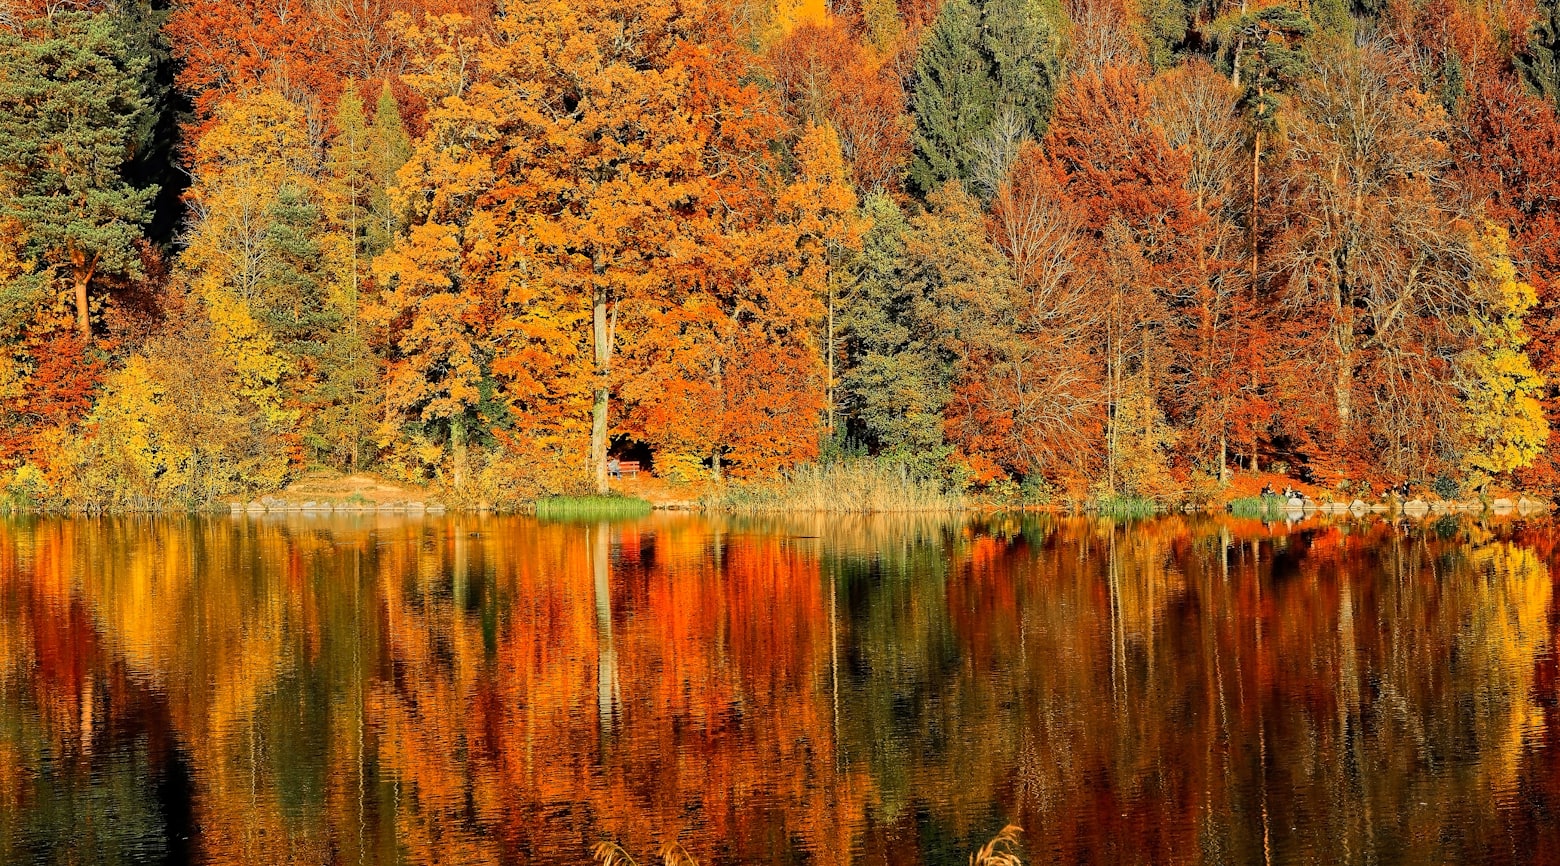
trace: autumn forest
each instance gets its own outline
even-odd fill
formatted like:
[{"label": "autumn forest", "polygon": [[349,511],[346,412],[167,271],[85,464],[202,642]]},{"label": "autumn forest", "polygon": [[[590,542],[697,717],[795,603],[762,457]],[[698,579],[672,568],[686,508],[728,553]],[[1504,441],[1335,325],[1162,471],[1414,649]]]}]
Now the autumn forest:
[{"label": "autumn forest", "polygon": [[196,507],[281,486],[313,470],[363,473],[497,503],[608,487],[608,456],[636,459],[670,484],[756,483],[804,465],[853,460],[893,469],[949,491],[1021,490],[1037,502],[1130,497],[1176,502],[1246,472],[1269,471],[1328,489],[1407,482],[1452,498],[1500,485],[1551,494],[1560,484],[1560,202],[1560,4],[1541,0],[832,0],[410,0],[6,0],[0,7],[0,497],[33,507]]}]

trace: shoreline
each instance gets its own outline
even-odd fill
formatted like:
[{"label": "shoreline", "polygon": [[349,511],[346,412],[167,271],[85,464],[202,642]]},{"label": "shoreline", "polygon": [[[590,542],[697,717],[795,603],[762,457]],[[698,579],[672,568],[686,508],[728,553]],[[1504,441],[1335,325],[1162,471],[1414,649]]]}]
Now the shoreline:
[{"label": "shoreline", "polygon": [[[953,514],[971,515],[1013,513],[1111,517],[1121,519],[1197,514],[1277,521],[1329,517],[1397,516],[1424,518],[1463,514],[1530,517],[1553,512],[1557,506],[1546,500],[1520,493],[1516,498],[1502,497],[1486,500],[1415,500],[1365,503],[1361,500],[1318,502],[1308,501],[1303,505],[1275,505],[1259,514],[1234,514],[1226,503],[1202,506],[1162,506],[1148,514],[1120,514],[1091,502],[1081,507],[976,501],[957,508],[889,510],[826,510],[802,508],[727,509],[709,507],[695,500],[646,500],[652,513],[673,514],[720,514],[746,516],[821,514],[842,516]],[[196,508],[0,508],[0,515],[77,516],[169,515],[246,516],[295,515],[317,517],[340,515],[535,515],[538,507],[534,501],[518,508],[500,507],[484,502],[471,505],[452,505],[433,499],[339,502],[327,500],[292,500],[267,496],[252,500],[222,502]]]}]

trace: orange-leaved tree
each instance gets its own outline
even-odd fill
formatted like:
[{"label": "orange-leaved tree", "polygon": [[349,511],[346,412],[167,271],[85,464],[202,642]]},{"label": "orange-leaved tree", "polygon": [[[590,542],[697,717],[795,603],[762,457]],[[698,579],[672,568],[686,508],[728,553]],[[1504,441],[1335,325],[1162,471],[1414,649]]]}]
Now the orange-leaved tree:
[{"label": "orange-leaved tree", "polygon": [[1104,487],[1111,493],[1155,494],[1167,491],[1166,462],[1172,438],[1160,398],[1169,385],[1166,309],[1180,286],[1201,282],[1204,262],[1195,246],[1208,215],[1198,209],[1186,179],[1191,166],[1185,149],[1172,146],[1163,127],[1155,119],[1145,68],[1135,65],[1107,65],[1078,73],[1058,98],[1044,147],[1049,158],[1056,162],[1067,194],[1077,203],[1093,256],[1088,266],[1102,312],[1098,343],[1101,354],[1106,415]]},{"label": "orange-leaved tree", "polygon": [[634,433],[657,446],[667,467],[708,458],[711,473],[718,479],[728,463],[737,475],[750,476],[815,456],[826,389],[818,337],[831,270],[841,251],[859,247],[861,228],[836,135],[829,126],[810,126],[795,144],[796,172],[792,177],[769,169],[746,193],[747,201],[702,228],[713,233],[704,238],[675,298],[665,304],[635,306],[633,336],[626,347],[633,371],[622,392],[632,408],[628,420]]},{"label": "orange-leaved tree", "polygon": [[821,23],[801,25],[767,52],[766,65],[775,79],[784,110],[800,123],[830,121],[836,128],[856,186],[863,194],[897,191],[910,154],[911,120],[905,110],[905,94],[900,74],[893,68],[891,55],[882,55],[857,40],[843,21],[831,18]]},{"label": "orange-leaved tree", "polygon": [[[595,487],[605,490],[613,392],[638,368],[659,363],[688,346],[696,347],[705,374],[735,345],[752,345],[757,324],[761,353],[780,339],[809,358],[818,354],[807,329],[816,319],[826,240],[840,234],[836,217],[854,205],[836,167],[819,179],[809,174],[808,137],[796,146],[804,167],[794,180],[774,146],[784,141],[785,124],[757,87],[741,79],[751,67],[719,9],[696,4],[675,7],[616,0],[583,3],[535,0],[512,5],[489,34],[471,32],[456,18],[408,31],[420,72],[407,77],[429,102],[428,130],[400,177],[400,193],[415,213],[411,230],[380,262],[392,351],[390,409],[453,419],[479,403],[479,383],[491,379],[518,427],[551,440],[560,460],[575,461],[587,440]],[[666,379],[636,401],[688,398],[711,381],[703,374],[685,383]],[[785,425],[792,434],[814,435],[816,419]],[[731,443],[699,442],[711,454]],[[839,165],[838,145],[823,160]]]},{"label": "orange-leaved tree", "polygon": [[1477,270],[1459,198],[1442,181],[1449,169],[1448,126],[1443,105],[1424,91],[1402,60],[1374,46],[1339,47],[1318,59],[1312,83],[1295,97],[1280,204],[1290,215],[1277,242],[1274,263],[1284,282],[1283,300],[1312,350],[1312,362],[1293,372],[1315,393],[1317,360],[1329,386],[1323,411],[1336,427],[1335,452],[1353,454],[1398,476],[1423,475],[1445,458],[1443,443],[1453,439],[1460,412],[1447,359],[1468,346],[1473,336],[1463,324],[1479,302],[1472,275]]}]

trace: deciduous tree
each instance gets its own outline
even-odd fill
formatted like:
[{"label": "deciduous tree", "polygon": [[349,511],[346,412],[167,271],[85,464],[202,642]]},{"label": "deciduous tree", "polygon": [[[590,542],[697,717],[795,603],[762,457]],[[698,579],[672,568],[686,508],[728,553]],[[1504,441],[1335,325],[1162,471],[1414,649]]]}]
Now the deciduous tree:
[{"label": "deciduous tree", "polygon": [[1464,404],[1467,413],[1463,462],[1476,487],[1484,487],[1492,477],[1531,465],[1548,441],[1550,431],[1540,400],[1545,381],[1535,370],[1525,351],[1529,338],[1522,317],[1538,303],[1533,287],[1519,280],[1507,249],[1506,230],[1493,225],[1487,226],[1476,248],[1488,269],[1487,278],[1493,291],[1489,310],[1474,313],[1474,327],[1478,341],[1465,360]]},{"label": "deciduous tree", "polygon": [[[1396,471],[1429,465],[1435,458],[1435,437],[1450,434],[1451,395],[1446,358],[1458,351],[1461,337],[1454,332],[1470,309],[1470,255],[1452,203],[1440,198],[1436,183],[1447,168],[1446,120],[1440,101],[1414,89],[1397,74],[1393,58],[1372,47],[1331,50],[1319,59],[1311,84],[1297,94],[1296,115],[1291,119],[1286,211],[1289,215],[1281,250],[1286,302],[1300,318],[1313,317],[1325,334],[1323,349],[1331,380],[1331,413],[1338,427],[1337,450],[1359,447],[1356,435],[1376,441],[1370,451]],[[1371,389],[1361,394],[1360,371],[1370,372]]]}]

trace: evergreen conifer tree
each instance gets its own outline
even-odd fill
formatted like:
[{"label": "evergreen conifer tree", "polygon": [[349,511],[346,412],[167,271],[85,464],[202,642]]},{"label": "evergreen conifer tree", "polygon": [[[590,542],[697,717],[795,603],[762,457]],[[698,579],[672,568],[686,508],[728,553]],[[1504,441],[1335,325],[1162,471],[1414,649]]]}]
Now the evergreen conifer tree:
[{"label": "evergreen conifer tree", "polygon": [[1525,47],[1512,59],[1523,78],[1533,90],[1560,106],[1560,0],[1539,0],[1534,11],[1534,24],[1529,32]]},{"label": "evergreen conifer tree", "polygon": [[1060,77],[1060,68],[1049,23],[1034,0],[986,0],[982,10],[981,46],[988,60],[991,78],[998,96],[998,108],[1012,110],[1036,139],[1044,133],[1052,109],[1054,92]]},{"label": "evergreen conifer tree", "polygon": [[936,189],[948,179],[966,177],[968,145],[991,125],[995,100],[987,64],[979,48],[979,9],[969,0],[948,0],[940,10],[915,65],[912,100],[916,126],[913,138],[914,158],[910,171],[911,182],[924,195]]},{"label": "evergreen conifer tree", "polygon": [[853,287],[841,304],[840,321],[845,340],[845,369],[842,381],[850,434],[877,451],[912,466],[928,471],[946,457],[942,434],[942,411],[946,402],[952,362],[937,350],[925,280],[918,279],[906,250],[912,227],[902,210],[887,196],[876,196],[864,203],[873,226],[865,237],[863,250],[852,261]]},{"label": "evergreen conifer tree", "polygon": [[148,218],[156,187],[136,188],[125,179],[124,168],[143,127],[147,103],[140,89],[147,61],[132,55],[109,14],[59,13],[20,30],[0,31],[0,216],[26,227],[29,253],[72,283],[78,327],[84,339],[90,340],[89,289],[98,274],[140,271],[136,243]]},{"label": "evergreen conifer tree", "polygon": [[367,245],[370,255],[377,255],[389,248],[396,234],[406,227],[406,215],[395,208],[388,190],[396,185],[396,174],[412,155],[412,144],[391,87],[387,81],[381,89],[370,134],[369,172],[370,182],[370,208],[373,218]]},{"label": "evergreen conifer tree", "polygon": [[910,171],[911,182],[925,196],[950,179],[968,183],[978,173],[980,159],[1014,150],[1010,147],[994,148],[978,146],[986,137],[1006,134],[996,127],[1017,123],[1023,137],[1038,137],[1045,130],[1059,73],[1053,28],[1035,0],[949,0],[940,10],[915,65],[912,99],[916,126],[913,141],[915,156]]},{"label": "evergreen conifer tree", "polygon": [[177,69],[168,38],[162,29],[171,11],[164,0],[115,0],[111,5],[114,21],[126,48],[127,56],[145,60],[137,86],[146,104],[134,134],[134,149],[123,174],[137,188],[157,187],[146,232],[150,239],[165,246],[171,244],[185,214],[183,195],[190,181],[180,162],[180,119],[190,108],[187,98],[173,85]]},{"label": "evergreen conifer tree", "polygon": [[379,165],[383,143],[368,122],[355,84],[345,87],[334,120],[335,132],[328,157],[325,199],[330,206],[331,267],[335,276],[332,296],[344,326],[333,330],[322,349],[324,374],[316,393],[320,408],[306,440],[339,467],[356,471],[362,458],[363,433],[372,426],[373,391],[379,370],[361,324],[362,292],[371,283],[371,259],[387,248],[391,240],[374,208],[386,200],[384,185],[380,182]]},{"label": "evergreen conifer tree", "polygon": [[339,99],[333,123],[335,130],[328,149],[324,193],[328,217],[338,243],[333,244],[332,257],[342,308],[355,309],[361,281],[371,272],[372,257],[384,248],[370,249],[368,241],[377,223],[371,209],[377,185],[373,174],[375,138],[368,124],[356,86],[349,82]]}]

